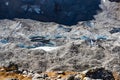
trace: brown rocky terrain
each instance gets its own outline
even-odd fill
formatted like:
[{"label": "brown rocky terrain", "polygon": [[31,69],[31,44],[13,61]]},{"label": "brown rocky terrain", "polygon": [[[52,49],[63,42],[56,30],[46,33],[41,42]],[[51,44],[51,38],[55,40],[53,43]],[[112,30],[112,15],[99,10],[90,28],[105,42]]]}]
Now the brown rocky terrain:
[{"label": "brown rocky terrain", "polygon": [[11,65],[8,66],[10,67],[1,67],[0,70],[0,79],[3,80],[118,80],[120,79],[120,75],[116,72],[111,72],[101,67],[102,68],[92,68],[82,72],[66,71],[53,71],[40,73],[36,73],[25,71],[19,71],[17,67],[16,68],[15,64]]}]

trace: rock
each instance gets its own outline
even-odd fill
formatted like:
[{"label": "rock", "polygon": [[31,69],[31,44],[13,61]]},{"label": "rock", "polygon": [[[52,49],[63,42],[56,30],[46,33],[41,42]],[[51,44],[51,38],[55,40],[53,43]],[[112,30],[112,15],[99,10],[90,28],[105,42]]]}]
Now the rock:
[{"label": "rock", "polygon": [[120,72],[120,65],[117,65],[117,64],[113,66],[113,71],[116,72]]},{"label": "rock", "polygon": [[7,78],[9,79],[4,79],[7,80],[20,80],[16,78]]},{"label": "rock", "polygon": [[102,79],[92,79],[88,77],[86,77],[82,80],[104,80]]},{"label": "rock", "polygon": [[26,74],[30,77],[34,77],[32,76],[35,74],[31,73]]},{"label": "rock", "polygon": [[115,80],[120,80],[120,73],[118,72],[113,72],[113,77],[114,75]]},{"label": "rock", "polygon": [[68,75],[70,76],[65,80],[74,80],[75,78],[76,77],[72,75]]},{"label": "rock", "polygon": [[85,74],[86,76],[84,77],[88,77],[92,79],[96,79],[109,80],[114,80],[114,77],[111,71],[106,70],[103,68],[94,68],[96,69],[87,70],[89,71]]},{"label": "rock", "polygon": [[34,80],[42,80],[47,78],[48,77],[47,74],[36,74],[38,73],[34,74],[33,78],[31,79]]},{"label": "rock", "polygon": [[59,76],[58,74],[57,79],[61,79],[62,78],[60,74]]},{"label": "rock", "polygon": [[116,53],[118,52],[119,54],[120,50],[120,46],[117,46],[113,48],[112,51]]},{"label": "rock", "polygon": [[77,74],[74,79],[75,80],[82,80],[82,78],[81,74]]},{"label": "rock", "polygon": [[27,75],[29,73],[27,71],[23,71],[23,74]]},{"label": "rock", "polygon": [[44,78],[39,74],[34,74],[33,78],[31,79],[34,80],[42,80]]},{"label": "rock", "polygon": [[65,75],[65,72],[63,71],[58,71],[57,74],[59,75],[60,74]]},{"label": "rock", "polygon": [[109,31],[111,34],[120,32],[120,28],[114,28],[110,31]]},{"label": "rock", "polygon": [[18,71],[18,65],[12,62],[10,62],[8,66],[5,67],[6,71],[9,71],[7,72],[12,71]]}]

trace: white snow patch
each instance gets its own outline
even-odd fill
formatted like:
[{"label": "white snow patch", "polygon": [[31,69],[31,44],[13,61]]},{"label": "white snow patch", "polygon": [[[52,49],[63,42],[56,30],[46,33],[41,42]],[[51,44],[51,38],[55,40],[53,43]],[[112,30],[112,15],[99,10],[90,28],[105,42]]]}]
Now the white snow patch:
[{"label": "white snow patch", "polygon": [[9,4],[9,2],[5,2],[5,5],[8,6]]},{"label": "white snow patch", "polygon": [[32,5],[33,10],[38,14],[40,14],[41,10],[39,6],[34,5],[33,7]]},{"label": "white snow patch", "polygon": [[39,47],[31,49],[32,50],[36,50],[41,49],[47,51],[52,51],[58,49],[60,47],[49,47],[45,46],[47,47]]},{"label": "white snow patch", "polygon": [[103,0],[104,4],[106,1],[107,0]]}]

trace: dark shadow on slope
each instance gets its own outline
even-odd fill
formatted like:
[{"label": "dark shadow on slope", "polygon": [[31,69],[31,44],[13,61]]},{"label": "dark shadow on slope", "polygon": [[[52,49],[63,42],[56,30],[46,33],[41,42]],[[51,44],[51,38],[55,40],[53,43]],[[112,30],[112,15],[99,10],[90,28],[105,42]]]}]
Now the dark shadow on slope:
[{"label": "dark shadow on slope", "polygon": [[101,11],[100,7],[98,6],[102,3],[101,2],[100,0],[0,0],[0,19],[12,19],[17,18],[32,19],[45,22],[54,22],[65,25],[74,25],[78,23],[80,21],[85,21],[94,19],[94,15],[98,14],[97,13],[97,11]]},{"label": "dark shadow on slope", "polygon": [[115,2],[120,2],[120,0],[110,0],[108,1]]}]

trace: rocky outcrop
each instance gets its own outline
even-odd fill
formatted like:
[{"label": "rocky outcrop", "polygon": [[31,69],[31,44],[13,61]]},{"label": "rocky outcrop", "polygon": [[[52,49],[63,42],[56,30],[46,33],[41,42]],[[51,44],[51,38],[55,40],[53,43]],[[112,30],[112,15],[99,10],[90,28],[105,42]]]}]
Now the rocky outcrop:
[{"label": "rocky outcrop", "polygon": [[[8,68],[9,67],[6,67],[0,68],[0,76],[1,80],[120,80],[120,75],[118,73],[109,71],[110,70],[106,70],[103,68],[92,68],[82,72],[66,71],[55,71],[47,72],[39,73],[35,73],[27,71],[20,71],[14,68],[14,69],[12,68],[16,66],[12,65],[12,66]],[[9,69],[10,71],[7,70]]]}]

